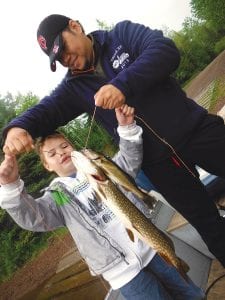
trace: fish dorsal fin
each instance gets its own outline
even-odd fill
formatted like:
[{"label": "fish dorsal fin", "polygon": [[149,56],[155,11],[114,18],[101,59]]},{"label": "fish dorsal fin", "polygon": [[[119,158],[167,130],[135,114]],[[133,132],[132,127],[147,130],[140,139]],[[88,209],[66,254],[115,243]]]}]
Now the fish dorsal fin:
[{"label": "fish dorsal fin", "polygon": [[146,191],[144,191],[138,187],[134,179],[131,175],[126,172],[110,158],[107,157],[103,155],[100,155],[97,159],[93,161],[96,165],[100,167],[101,169],[110,180],[118,186],[122,187],[125,191],[129,192],[129,191],[136,195],[138,198],[142,199],[145,204],[150,208],[148,209],[153,209],[154,206],[157,200]]}]

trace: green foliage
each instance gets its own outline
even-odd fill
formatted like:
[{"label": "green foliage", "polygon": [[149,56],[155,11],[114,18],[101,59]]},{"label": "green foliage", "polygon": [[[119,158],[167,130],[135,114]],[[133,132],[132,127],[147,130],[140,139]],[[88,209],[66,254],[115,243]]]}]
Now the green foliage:
[{"label": "green foliage", "polygon": [[[7,125],[9,121],[29,108],[35,104],[39,101],[38,97],[34,95],[31,92],[26,95],[23,95],[19,94],[15,97],[14,97],[9,93],[5,96],[4,97],[0,96],[0,137],[1,137],[0,141],[0,145],[2,145],[3,141],[2,140],[2,134],[3,128]],[[0,150],[0,160],[2,157],[2,153]]]},{"label": "green foliage", "polygon": [[39,102],[39,98],[35,95],[34,95],[30,92],[26,95],[24,95],[18,94],[15,99],[16,104],[15,111],[16,115],[19,115]]},{"label": "green foliage", "polygon": [[216,43],[214,48],[214,52],[217,54],[221,53],[224,49],[225,51],[225,36],[223,37],[217,42]]},{"label": "green foliage", "polygon": [[114,24],[108,25],[105,21],[101,21],[98,19],[96,19],[97,24],[99,28],[99,29],[106,30],[111,30],[114,26]]},{"label": "green foliage", "polygon": [[51,180],[55,177],[55,174],[51,174],[47,171],[46,171],[41,162],[38,155],[34,151],[32,152],[27,153],[20,155],[20,156],[18,160],[20,173],[21,178],[23,178],[27,190],[33,197],[37,197],[40,196],[40,190],[47,186]]},{"label": "green foliage", "polygon": [[[0,267],[0,281],[5,280],[11,276],[15,270],[23,265],[27,260],[31,258],[46,245],[48,238],[53,233],[35,233],[21,229],[4,210],[0,209]],[[32,152],[20,156],[18,162],[19,162],[20,174],[24,180],[28,191],[35,197],[39,196],[39,190],[44,187],[47,186],[52,177],[44,169],[36,153]],[[17,95],[15,100],[10,93],[4,97],[0,97],[0,132],[2,132],[4,126],[14,117],[38,102],[38,98],[30,93],[26,95]],[[3,159],[3,152],[0,153],[0,158]]]},{"label": "green foliage", "polygon": [[191,4],[192,12],[198,19],[204,20],[208,22],[213,26],[218,29],[225,29],[225,2],[222,0],[191,0]]},{"label": "green foliage", "polygon": [[188,80],[195,74],[205,68],[216,56],[214,46],[217,40],[220,39],[220,34],[216,30],[211,27],[205,22],[201,22],[195,19],[187,18],[183,24],[182,30],[178,32],[171,32],[170,37],[173,39],[179,50],[181,55],[181,61],[179,67],[176,71],[175,75],[181,84],[185,83]]},{"label": "green foliage", "polygon": [[212,82],[213,84],[213,88],[210,101],[210,105],[208,109],[209,111],[210,112],[215,113],[214,109],[215,109],[217,103],[222,99],[224,99],[225,95],[225,88],[224,84],[225,76],[223,76],[221,77],[216,79]]},{"label": "green foliage", "polygon": [[[52,235],[52,233],[35,233],[21,229],[11,218],[6,212],[0,209],[0,229],[1,227],[0,236],[0,281],[6,280],[12,275],[14,271],[21,267],[26,261],[30,259],[47,244],[48,237]],[[30,152],[20,156],[18,160],[21,178],[25,181],[27,191],[35,197],[40,196],[39,190],[46,186],[47,186],[52,177],[43,167],[36,152]]]},{"label": "green foliage", "polygon": [[[13,99],[12,95],[8,93],[5,97],[2,97],[0,94],[0,134],[1,140],[2,138],[2,131],[3,129],[12,118],[15,117],[15,102]],[[0,145],[2,144],[2,140],[0,141]]]},{"label": "green foliage", "polygon": [[[91,126],[91,117],[87,114],[83,114],[83,115],[75,119],[70,122],[65,126],[60,128],[60,131],[72,142],[76,149],[80,149],[85,147],[90,148],[96,151],[104,153],[108,155],[114,154],[117,148],[112,139],[105,129],[94,120],[92,127]],[[88,143],[86,146],[88,135],[89,136]],[[90,128],[91,127],[91,130],[89,134]]]}]

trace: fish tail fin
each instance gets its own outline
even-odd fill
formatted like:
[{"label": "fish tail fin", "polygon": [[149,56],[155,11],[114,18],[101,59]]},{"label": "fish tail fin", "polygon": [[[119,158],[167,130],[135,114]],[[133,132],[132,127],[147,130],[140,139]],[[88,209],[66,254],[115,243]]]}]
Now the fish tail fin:
[{"label": "fish tail fin", "polygon": [[185,273],[187,273],[190,269],[189,265],[182,259],[181,258],[177,258],[180,260],[180,264]]},{"label": "fish tail fin", "polygon": [[186,281],[188,282],[188,277],[187,273],[190,269],[190,268],[186,262],[180,258],[178,258],[179,262],[179,266],[178,270],[181,275],[185,280]]},{"label": "fish tail fin", "polygon": [[171,261],[169,258],[164,255],[160,254],[161,256],[166,262],[167,263],[171,266],[175,267],[179,273],[183,278],[186,281],[188,281],[188,277],[186,273],[188,272],[190,268],[189,267],[186,262],[185,263],[182,259],[181,260],[178,256],[177,259],[176,263]]}]

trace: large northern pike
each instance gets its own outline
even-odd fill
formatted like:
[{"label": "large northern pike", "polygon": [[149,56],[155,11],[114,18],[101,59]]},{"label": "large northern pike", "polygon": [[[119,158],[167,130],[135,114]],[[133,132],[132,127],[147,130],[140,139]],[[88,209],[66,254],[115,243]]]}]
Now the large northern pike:
[{"label": "large northern pike", "polygon": [[121,186],[128,191],[129,191],[136,195],[139,199],[143,200],[144,203],[152,209],[154,205],[156,202],[155,198],[144,192],[138,188],[133,178],[122,170],[119,166],[114,163],[111,159],[106,157],[102,154],[94,151],[90,149],[84,149],[83,152],[85,155],[87,157],[103,170],[106,176],[115,183]]},{"label": "large northern pike", "polygon": [[[176,256],[175,250],[172,242],[166,234],[161,231],[153,224],[145,216],[117,187],[112,181],[109,174],[117,172],[117,165],[113,164],[115,170],[111,169],[107,177],[105,167],[101,167],[100,159],[96,165],[96,162],[99,155],[92,151],[86,149],[81,152],[77,151],[73,151],[71,154],[72,160],[77,170],[85,174],[91,186],[96,193],[96,197],[106,204],[111,211],[122,221],[127,229],[128,234],[131,239],[134,232],[151,247],[156,250],[159,255],[163,258],[171,265],[175,266],[183,277],[186,278],[186,273],[189,269],[185,262]],[[117,183],[123,185],[118,176],[117,178]]]}]

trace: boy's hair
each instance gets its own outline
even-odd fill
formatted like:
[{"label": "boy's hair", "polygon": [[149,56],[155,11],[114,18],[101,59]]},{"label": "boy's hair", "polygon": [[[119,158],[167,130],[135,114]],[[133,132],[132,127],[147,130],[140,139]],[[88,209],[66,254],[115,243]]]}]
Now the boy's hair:
[{"label": "boy's hair", "polygon": [[54,138],[62,137],[63,138],[72,146],[73,146],[71,142],[65,137],[65,135],[57,131],[54,132],[46,136],[41,137],[37,139],[35,145],[35,149],[40,158],[41,162],[44,163],[45,161],[44,156],[42,150],[43,147],[46,141],[46,140]]}]

